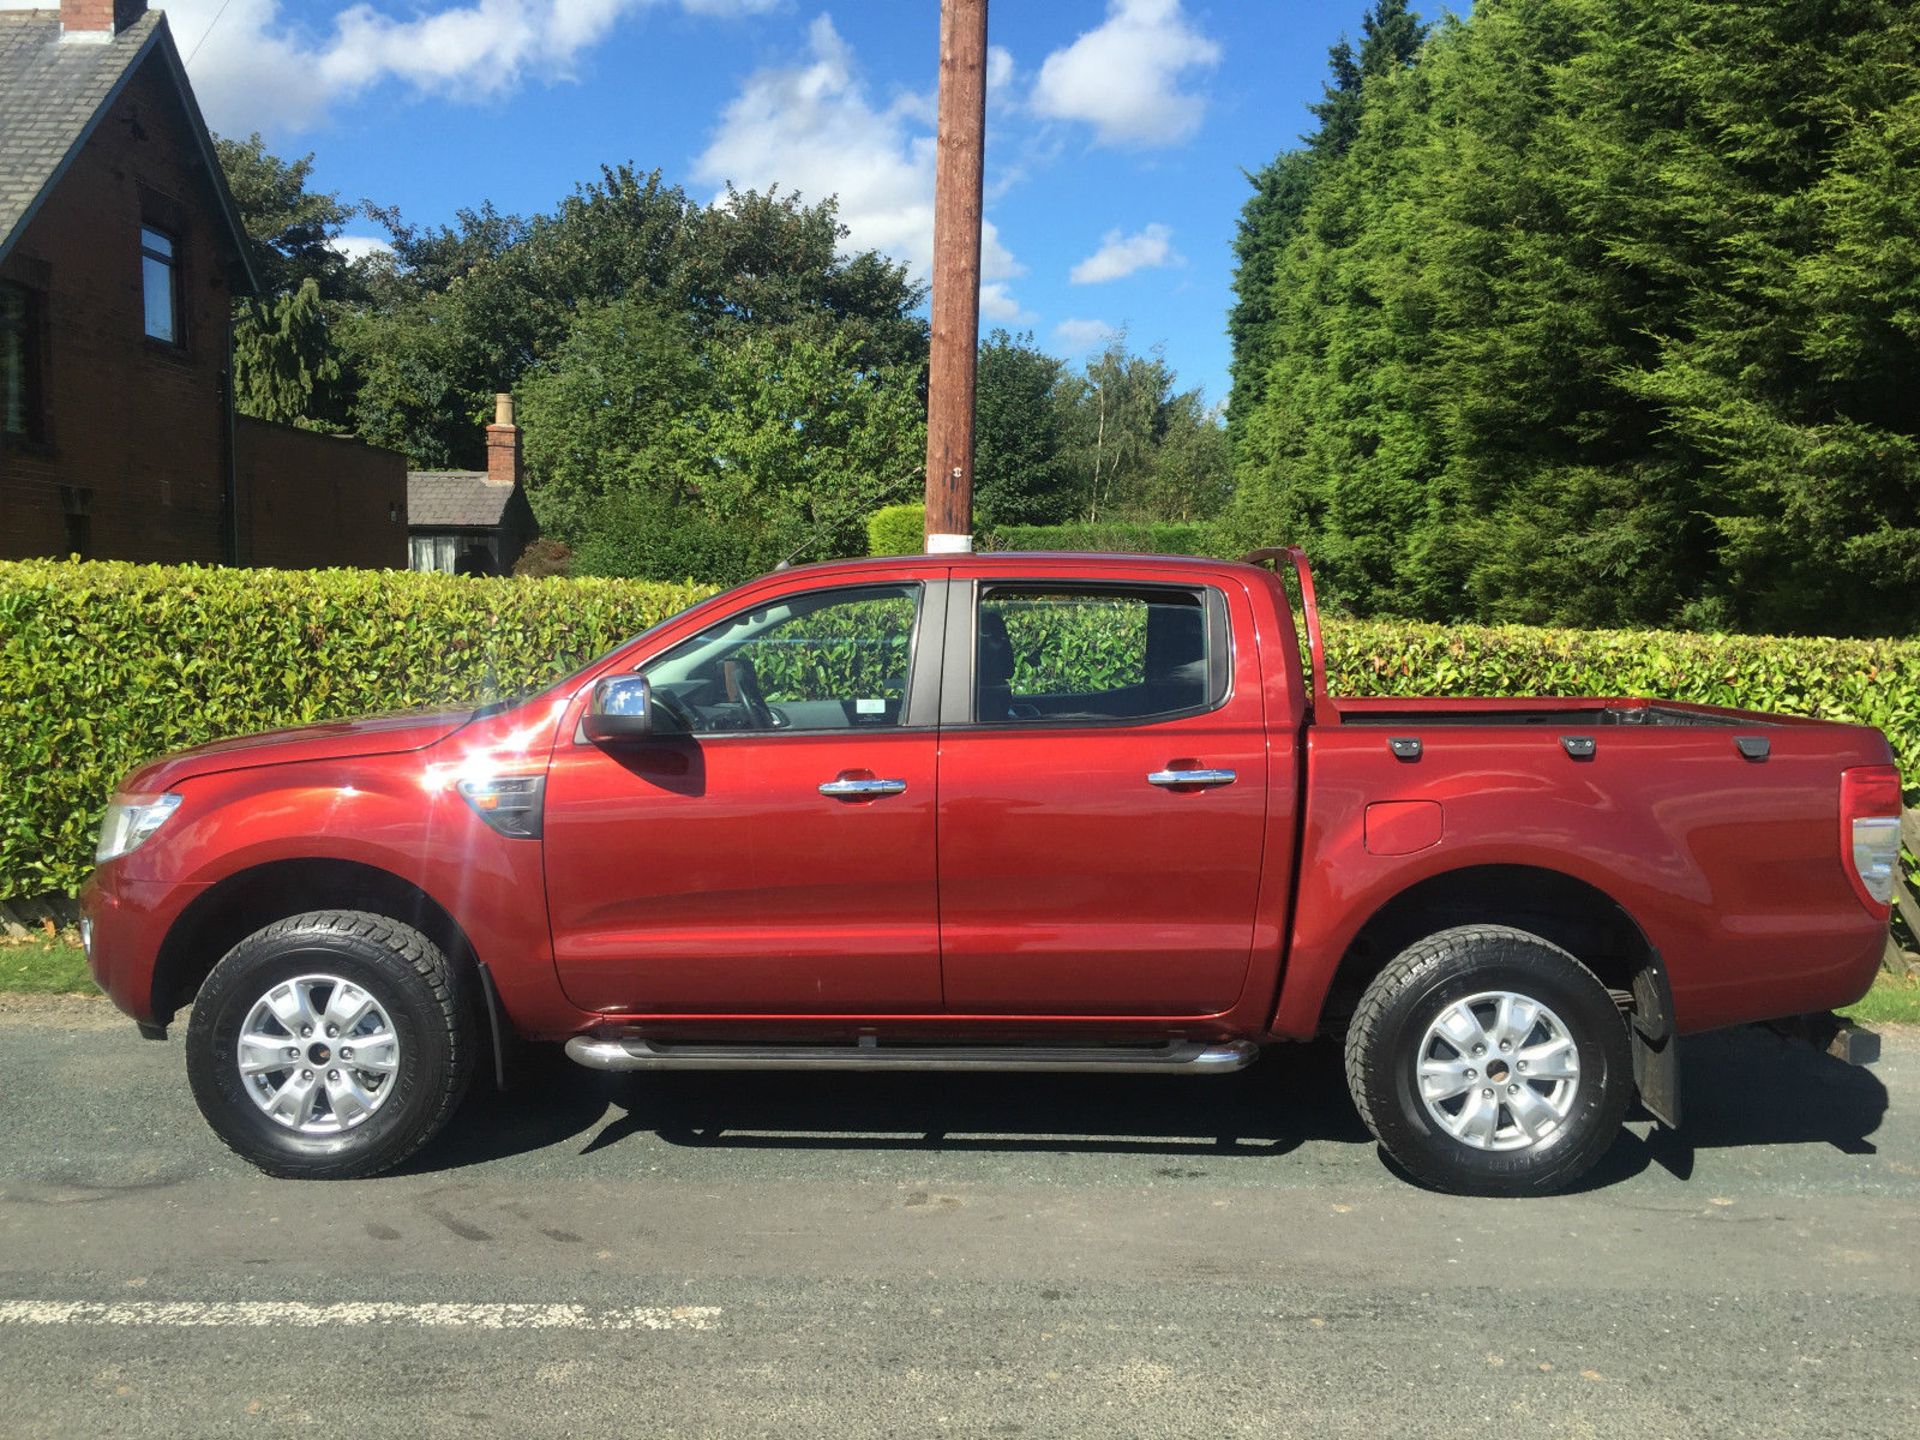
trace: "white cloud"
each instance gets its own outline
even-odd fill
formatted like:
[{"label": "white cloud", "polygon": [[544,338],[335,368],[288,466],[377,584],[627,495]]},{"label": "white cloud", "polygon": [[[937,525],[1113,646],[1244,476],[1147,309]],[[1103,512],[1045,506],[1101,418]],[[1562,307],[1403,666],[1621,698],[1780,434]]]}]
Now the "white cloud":
[{"label": "white cloud", "polygon": [[[764,69],[750,75],[722,114],[707,148],[694,162],[694,177],[703,183],[764,191],[776,185],[813,203],[835,195],[851,248],[873,248],[906,265],[916,280],[928,279],[932,256],[935,142],[932,96],[903,92],[881,103],[870,95],[851,50],[824,13],[808,27],[808,55],[797,65]],[[985,220],[982,231],[982,314],[1004,321],[1026,318],[1004,283],[1026,273],[999,238],[992,220]]]},{"label": "white cloud", "polygon": [[1026,324],[1035,317],[1012,297],[1004,281],[986,282],[981,286],[979,298],[980,313],[983,318],[1003,324]]},{"label": "white cloud", "polygon": [[393,247],[387,240],[374,236],[341,234],[330,242],[330,248],[350,261],[356,261],[373,256],[393,254]]},{"label": "white cloud", "polygon": [[1124,235],[1117,229],[1108,231],[1099,249],[1072,267],[1069,278],[1074,284],[1096,284],[1119,279],[1145,268],[1156,268],[1183,263],[1183,259],[1171,247],[1171,230],[1165,224],[1151,223],[1132,235]]},{"label": "white cloud", "polygon": [[989,45],[986,72],[988,99],[990,106],[1007,103],[1008,89],[1014,79],[1015,65],[1011,52],[1004,47]]},{"label": "white cloud", "polygon": [[330,27],[315,27],[304,18],[309,7],[270,0],[215,0],[164,0],[163,4],[203,108],[215,129],[230,132],[296,130],[317,124],[331,105],[389,80],[428,94],[484,99],[509,92],[530,78],[567,79],[583,53],[604,40],[623,16],[672,2],[694,14],[728,16],[766,11],[780,0],[470,0],[426,6],[391,0],[356,4],[334,17]]},{"label": "white cloud", "polygon": [[1173,145],[1190,137],[1201,123],[1205,98],[1181,85],[1190,70],[1207,70],[1220,63],[1222,47],[1190,25],[1178,0],[1109,0],[1105,22],[1044,59],[1034,90],[1032,106],[1043,116],[1089,123],[1101,143],[1119,146]]},{"label": "white cloud", "polygon": [[1059,344],[1074,355],[1082,355],[1101,348],[1118,334],[1117,330],[1106,322],[1094,319],[1069,318],[1061,321],[1054,328],[1053,334]]}]

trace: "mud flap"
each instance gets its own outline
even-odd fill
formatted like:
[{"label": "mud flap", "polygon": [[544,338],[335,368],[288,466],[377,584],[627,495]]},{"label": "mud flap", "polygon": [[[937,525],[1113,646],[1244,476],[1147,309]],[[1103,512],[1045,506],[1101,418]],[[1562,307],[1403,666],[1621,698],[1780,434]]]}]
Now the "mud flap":
[{"label": "mud flap", "polygon": [[1663,968],[1655,961],[1635,973],[1632,989],[1634,1005],[1629,1024],[1635,1081],[1642,1106],[1669,1129],[1678,1129],[1681,1121],[1680,1073],[1677,1037],[1674,1031],[1672,999]]},{"label": "mud flap", "polygon": [[496,988],[490,970],[484,962],[476,962],[489,1028],[494,1065],[494,1077],[497,1092],[505,1092],[508,1088],[506,1055],[508,1034]]}]

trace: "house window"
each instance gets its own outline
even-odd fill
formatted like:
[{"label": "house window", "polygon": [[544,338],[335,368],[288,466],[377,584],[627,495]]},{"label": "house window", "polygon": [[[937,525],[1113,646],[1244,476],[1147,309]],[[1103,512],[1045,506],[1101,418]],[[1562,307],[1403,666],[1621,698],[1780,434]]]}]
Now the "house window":
[{"label": "house window", "polygon": [[40,295],[20,285],[0,282],[0,433],[16,438],[39,439],[41,424],[40,367]]},{"label": "house window", "polygon": [[410,537],[410,568],[415,571],[453,573],[456,564],[458,537],[450,534],[416,534]]},{"label": "house window", "polygon": [[177,267],[175,241],[165,233],[149,226],[143,226],[140,233],[145,334],[151,339],[169,344],[179,344]]}]

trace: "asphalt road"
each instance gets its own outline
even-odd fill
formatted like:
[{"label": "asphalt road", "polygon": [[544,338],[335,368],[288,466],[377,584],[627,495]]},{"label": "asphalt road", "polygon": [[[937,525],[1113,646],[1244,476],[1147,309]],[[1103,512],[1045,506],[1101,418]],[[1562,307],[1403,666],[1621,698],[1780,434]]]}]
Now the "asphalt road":
[{"label": "asphalt road", "polygon": [[0,1434],[381,1437],[421,1434],[866,1435],[1865,1436],[1920,1435],[1920,1036],[1889,1035],[1881,1064],[1863,1071],[1750,1030],[1692,1041],[1685,1054],[1689,1127],[1677,1137],[1636,1122],[1581,1193],[1541,1201],[1467,1201],[1423,1192],[1390,1172],[1352,1115],[1330,1047],[1279,1052],[1242,1076],[1217,1078],[670,1076],[612,1082],[546,1057],[510,1097],[475,1094],[446,1135],[396,1177],[333,1185],[267,1181],[230,1156],[203,1127],[185,1088],[180,1045],[144,1043],[99,1004],[15,1005],[0,1017]]}]

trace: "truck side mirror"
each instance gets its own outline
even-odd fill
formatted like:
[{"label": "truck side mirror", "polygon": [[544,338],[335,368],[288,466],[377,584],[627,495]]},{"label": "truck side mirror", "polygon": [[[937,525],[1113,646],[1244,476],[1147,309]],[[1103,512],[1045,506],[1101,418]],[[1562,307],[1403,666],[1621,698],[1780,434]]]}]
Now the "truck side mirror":
[{"label": "truck side mirror", "polygon": [[589,740],[599,743],[645,739],[654,733],[653,704],[649,682],[644,676],[618,675],[603,678],[595,684],[583,723],[584,733]]}]

